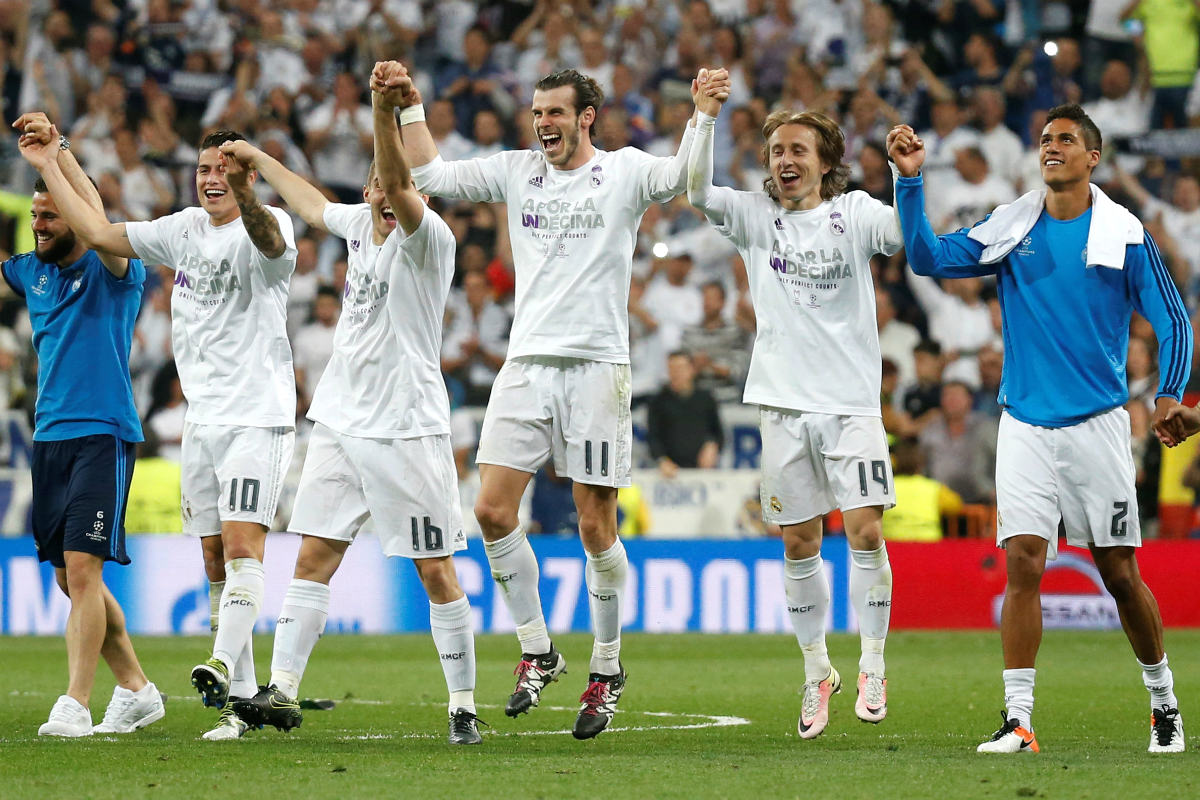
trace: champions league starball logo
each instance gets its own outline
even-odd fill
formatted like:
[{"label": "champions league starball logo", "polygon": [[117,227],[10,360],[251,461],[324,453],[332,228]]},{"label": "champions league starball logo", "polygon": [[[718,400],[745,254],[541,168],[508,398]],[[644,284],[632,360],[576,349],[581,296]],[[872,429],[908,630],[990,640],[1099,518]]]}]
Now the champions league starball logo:
[{"label": "champions league starball logo", "polygon": [[604,177],[602,169],[600,165],[597,165],[592,168],[591,173],[590,182],[593,187],[598,187],[604,182]]}]

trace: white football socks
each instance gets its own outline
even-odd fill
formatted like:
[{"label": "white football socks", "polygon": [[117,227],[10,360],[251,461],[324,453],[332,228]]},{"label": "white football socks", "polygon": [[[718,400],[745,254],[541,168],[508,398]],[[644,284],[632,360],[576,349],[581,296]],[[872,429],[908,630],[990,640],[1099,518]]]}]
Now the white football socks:
[{"label": "white football socks", "polygon": [[515,625],[523,654],[543,654],[550,651],[551,645],[541,607],[538,583],[540,574],[536,557],[522,528],[518,527],[508,535],[494,542],[485,542],[485,549],[492,573]]},{"label": "white football socks", "polygon": [[784,585],[789,616],[804,657],[806,681],[820,681],[829,676],[830,667],[825,638],[825,622],[830,603],[830,589],[821,556],[796,560],[784,558]]},{"label": "white football socks", "polygon": [[443,605],[430,602],[430,626],[434,642],[437,649],[449,693],[449,712],[464,708],[472,714],[476,712],[473,693],[475,687],[476,669],[475,653],[470,604],[466,595]]},{"label": "white football socks", "polygon": [[885,545],[881,544],[878,549],[870,551],[850,550],[851,559],[849,581],[850,601],[858,620],[862,650],[859,665],[859,671],[881,676],[885,674],[883,651],[890,620],[892,585],[892,574]]},{"label": "white football socks", "polygon": [[1160,708],[1165,705],[1169,708],[1178,708],[1178,702],[1173,689],[1173,675],[1168,665],[1166,653],[1158,664],[1150,665],[1138,662],[1142,669],[1144,685],[1150,693],[1152,709]]},{"label": "white football socks", "polygon": [[264,595],[264,570],[261,562],[251,558],[237,558],[225,563],[226,579],[218,615],[218,627],[214,642],[213,657],[223,662],[232,677],[243,651],[252,640],[253,629]]},{"label": "white football socks", "polygon": [[587,561],[585,576],[588,591],[593,631],[595,638],[589,669],[592,674],[617,675],[620,671],[619,661],[621,626],[621,606],[628,570],[627,552],[618,538],[613,546],[599,554],[586,553]]},{"label": "white football socks", "polygon": [[1002,672],[1005,694],[1005,702],[1008,718],[1015,718],[1027,729],[1032,731],[1031,717],[1034,700],[1035,668],[1023,668],[1019,669],[1006,669]]},{"label": "white football socks", "polygon": [[330,596],[330,586],[319,582],[293,578],[287,589],[275,632],[270,683],[288,698],[295,699],[309,658],[323,632],[328,617]]},{"label": "white football socks", "polygon": [[[238,658],[230,674],[230,697],[245,698],[253,697],[257,690],[254,662],[252,635]],[[219,627],[219,616],[221,601],[226,581],[210,582],[209,590],[210,608],[210,629],[215,637]]]}]

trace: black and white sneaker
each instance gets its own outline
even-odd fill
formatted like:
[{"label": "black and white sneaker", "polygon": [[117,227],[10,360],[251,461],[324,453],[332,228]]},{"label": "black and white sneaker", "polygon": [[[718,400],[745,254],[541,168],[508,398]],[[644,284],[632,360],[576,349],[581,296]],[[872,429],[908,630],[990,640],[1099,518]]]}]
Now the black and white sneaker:
[{"label": "black and white sneaker", "polygon": [[518,678],[514,691],[506,703],[505,712],[507,716],[514,717],[527,712],[539,704],[541,692],[549,682],[558,681],[559,675],[566,673],[566,662],[562,655],[551,645],[550,652],[540,655],[524,654],[514,671]]},{"label": "black and white sneaker", "polygon": [[616,712],[616,707],[626,683],[627,673],[621,665],[619,674],[615,675],[590,674],[587,688],[581,697],[582,705],[572,732],[575,738],[581,740],[593,738],[606,729]]},{"label": "black and white sneaker", "polygon": [[253,698],[234,700],[232,704],[237,715],[248,724],[259,728],[269,724],[278,730],[286,732],[301,725],[303,717],[297,701],[286,696],[275,685],[260,688],[259,692]]},{"label": "black and white sneaker", "polygon": [[465,709],[460,708],[451,713],[449,719],[449,735],[448,740],[450,744],[461,745],[476,745],[482,743],[482,737],[478,730],[477,724],[482,723],[475,714]]},{"label": "black and white sneaker", "polygon": [[1170,708],[1164,705],[1152,711],[1149,753],[1173,753],[1184,752],[1185,746],[1183,723],[1178,708]]}]

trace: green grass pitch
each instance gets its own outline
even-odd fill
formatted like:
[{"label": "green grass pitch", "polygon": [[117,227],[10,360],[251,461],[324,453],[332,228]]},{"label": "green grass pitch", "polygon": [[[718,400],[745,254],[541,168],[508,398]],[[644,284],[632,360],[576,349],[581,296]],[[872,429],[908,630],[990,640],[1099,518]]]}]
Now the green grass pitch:
[{"label": "green grass pitch", "polygon": [[[332,711],[306,711],[303,727],[286,735],[267,728],[235,742],[204,742],[196,738],[215,721],[215,711],[202,708],[188,682],[191,665],[208,655],[208,639],[139,638],[135,643],[150,679],[170,695],[166,719],[134,735],[76,740],[39,740],[35,732],[65,684],[65,651],[61,638],[0,638],[3,685],[0,707],[0,798],[168,798],[465,798],[830,798],[1117,798],[1200,797],[1200,757],[1193,750],[1173,756],[1148,756],[1148,700],[1135,662],[1121,633],[1048,632],[1041,654],[1034,721],[1043,753],[1036,756],[980,756],[974,746],[998,726],[1002,700],[998,633],[895,633],[888,639],[889,717],[879,726],[860,723],[853,714],[858,637],[831,636],[830,654],[846,680],[824,736],[804,742],[795,733],[803,666],[794,638],[781,636],[628,635],[622,656],[630,677],[614,727],[594,741],[577,742],[569,734],[586,677],[590,637],[562,636],[555,641],[568,660],[568,675],[545,691],[540,709],[513,721],[502,714],[517,656],[515,638],[488,636],[477,639],[479,716],[489,723],[482,747],[454,748],[445,743],[444,683],[429,636],[327,636],[315,651],[301,693],[340,701]],[[1185,721],[1200,720],[1200,631],[1170,631],[1166,638]],[[113,684],[103,666],[91,706],[98,723]],[[268,673],[271,637],[256,638],[260,680]]]}]

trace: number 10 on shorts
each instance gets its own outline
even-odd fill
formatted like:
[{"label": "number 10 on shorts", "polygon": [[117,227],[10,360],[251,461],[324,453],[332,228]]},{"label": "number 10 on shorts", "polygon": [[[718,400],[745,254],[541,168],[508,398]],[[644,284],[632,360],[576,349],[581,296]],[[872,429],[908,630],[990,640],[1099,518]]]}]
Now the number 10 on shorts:
[{"label": "number 10 on shorts", "polygon": [[[229,497],[229,511],[239,511],[238,502],[240,498],[240,511],[253,513],[257,512],[260,492],[260,481],[256,479],[242,478],[243,479],[232,479]],[[241,489],[239,499],[239,482]]]}]

